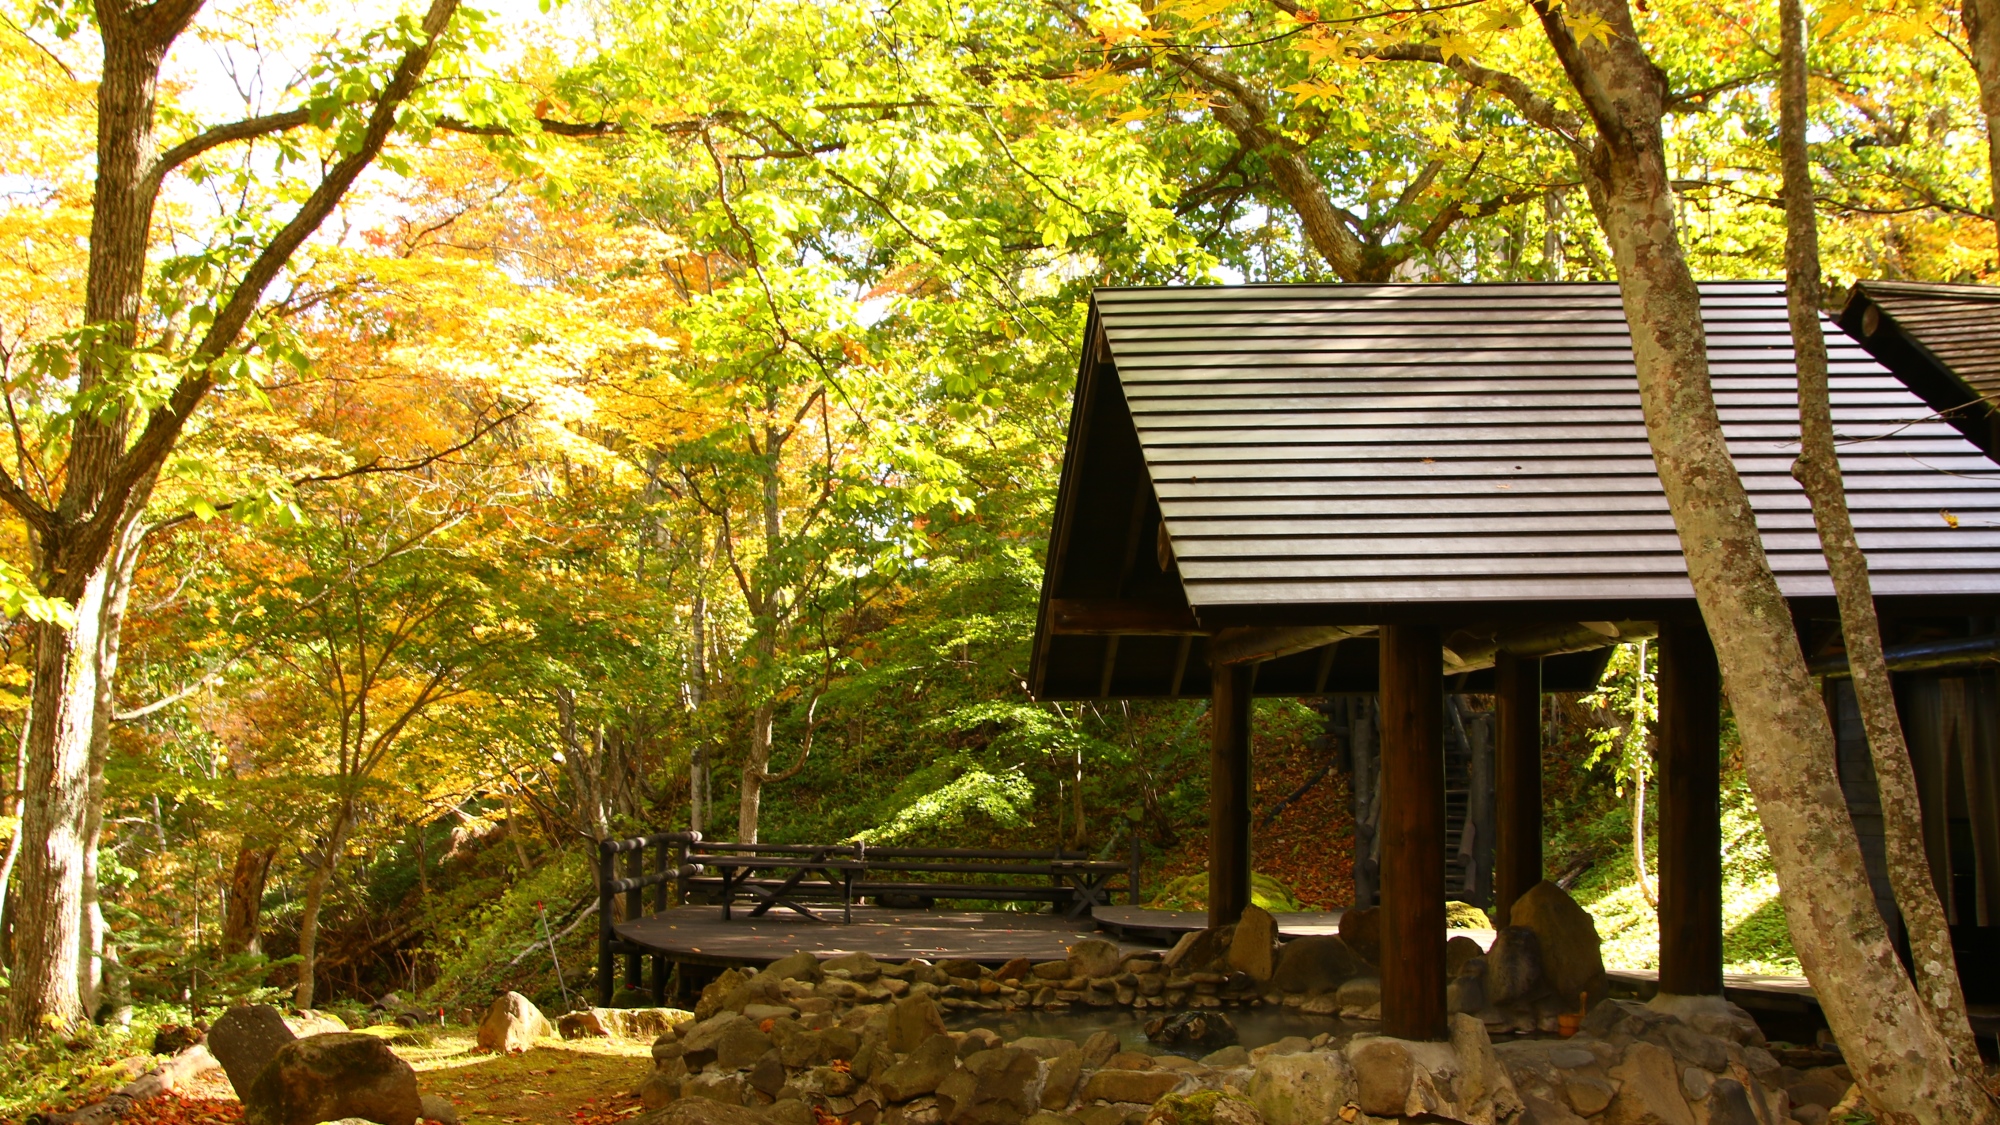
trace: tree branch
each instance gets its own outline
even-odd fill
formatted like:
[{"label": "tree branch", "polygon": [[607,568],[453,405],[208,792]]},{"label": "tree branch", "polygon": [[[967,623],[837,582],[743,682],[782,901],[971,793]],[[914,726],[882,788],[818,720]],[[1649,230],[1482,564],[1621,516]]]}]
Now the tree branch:
[{"label": "tree branch", "polygon": [[298,127],[309,122],[308,110],[299,108],[292,110],[250,118],[211,128],[170,148],[160,155],[147,170],[141,189],[151,196],[157,195],[166,176],[182,164],[222,145],[238,141],[249,140]]}]

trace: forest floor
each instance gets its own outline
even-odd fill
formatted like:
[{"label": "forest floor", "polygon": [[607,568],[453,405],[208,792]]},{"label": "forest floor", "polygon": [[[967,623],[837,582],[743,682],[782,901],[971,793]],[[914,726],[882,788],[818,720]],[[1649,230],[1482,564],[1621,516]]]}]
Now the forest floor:
[{"label": "forest floor", "polygon": [[[532,1050],[520,1055],[497,1055],[478,1051],[472,1028],[417,1029],[373,1028],[364,1031],[385,1036],[395,1052],[417,1069],[421,1089],[447,1098],[455,1105],[463,1125],[607,1125],[638,1114],[643,1108],[633,1092],[651,1065],[649,1043],[606,1040],[543,1040]],[[141,1104],[121,1125],[241,1125],[242,1109],[222,1071],[218,1069],[204,1073],[176,1094]]]}]

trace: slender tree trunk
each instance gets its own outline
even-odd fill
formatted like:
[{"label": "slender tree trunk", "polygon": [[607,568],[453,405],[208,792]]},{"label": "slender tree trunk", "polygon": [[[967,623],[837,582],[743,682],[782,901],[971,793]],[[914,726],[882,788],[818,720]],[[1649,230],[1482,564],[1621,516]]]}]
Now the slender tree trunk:
[{"label": "slender tree trunk", "polygon": [[1969,50],[1979,89],[1981,110],[1985,120],[1988,157],[1990,214],[1996,225],[1996,237],[2000,237],[2000,0],[1963,0],[1962,17],[1966,27]]},{"label": "slender tree trunk", "polygon": [[247,837],[237,852],[230,876],[221,945],[222,954],[261,953],[261,907],[270,868],[278,848],[254,845]]},{"label": "slender tree trunk", "polygon": [[[1709,377],[1700,295],[1679,244],[1662,122],[1667,94],[1664,75],[1646,54],[1625,0],[1574,0],[1559,11],[1537,0],[1541,24],[1598,132],[1585,160],[1595,206],[1614,253],[1652,451],[1679,535],[1692,586],[1711,635],[1742,738],[1746,766],[1783,891],[1782,900],[1793,941],[1857,1082],[1890,1121],[1967,1123],[1997,1120],[1985,1092],[1954,1069],[1949,1048],[1902,970],[1876,906],[1836,774],[1832,729],[1792,625],[1790,609],[1770,567],[1746,490],[1727,448]],[[1578,18],[1602,20],[1607,33],[1578,40],[1570,29]]]},{"label": "slender tree trunk", "polygon": [[299,941],[300,968],[294,998],[294,1006],[299,1009],[310,1009],[314,1006],[318,923],[325,897],[337,869],[353,815],[352,805],[344,801],[338,808],[326,848],[310,879],[301,917]]},{"label": "slender tree trunk", "polygon": [[1798,377],[1802,450],[1792,471],[1808,495],[1836,596],[1854,689],[1873,763],[1884,820],[1886,862],[1891,886],[1910,938],[1918,993],[1965,1068],[1982,1067],[1968,1018],[1948,926],[1925,849],[1913,765],[1906,746],[1884,654],[1867,561],[1858,544],[1844,491],[1831,415],[1827,352],[1820,322],[1821,271],[1807,142],[1808,110],[1806,25],[1801,0],[1781,0],[1782,41],[1780,98],[1781,140],[1787,232],[1787,295]]},{"label": "slender tree trunk", "polygon": [[750,746],[741,773],[738,828],[738,842],[758,843],[761,796],[769,765],[772,747],[772,731],[776,707],[776,701],[768,698],[758,704],[753,713]]},{"label": "slender tree trunk", "polygon": [[96,707],[91,731],[84,836],[79,995],[85,1015],[94,1017],[99,1010],[104,977],[108,928],[104,917],[99,880],[99,857],[105,796],[105,777],[115,705],[115,680],[119,658],[123,618],[148,529],[134,514],[121,531],[109,564],[97,652]]},{"label": "slender tree trunk", "polygon": [[[31,712],[23,711],[21,732],[18,738],[15,765],[10,779],[9,792],[4,801],[0,801],[0,815],[20,816],[28,763],[28,736],[31,724]],[[9,916],[6,911],[8,890],[13,872],[20,854],[23,835],[21,827],[18,823],[8,841],[4,856],[0,856],[0,926],[4,926]],[[7,956],[0,956],[0,968],[11,964],[11,951],[6,949]]]}]

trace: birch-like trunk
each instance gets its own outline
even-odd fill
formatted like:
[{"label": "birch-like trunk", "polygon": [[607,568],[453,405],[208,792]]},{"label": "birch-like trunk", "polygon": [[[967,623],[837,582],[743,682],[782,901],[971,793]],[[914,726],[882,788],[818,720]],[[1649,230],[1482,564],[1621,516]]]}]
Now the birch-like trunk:
[{"label": "birch-like trunk", "polygon": [[1989,176],[1989,216],[1996,225],[1996,237],[2000,239],[2000,0],[1963,0],[1961,12],[1967,32],[1969,55],[1976,77],[1986,132]]},{"label": "birch-like trunk", "polygon": [[1880,795],[1889,881],[1909,936],[1918,993],[1963,1066],[1982,1066],[1966,1010],[1949,929],[1925,848],[1916,782],[1888,672],[1867,561],[1859,546],[1844,490],[1831,416],[1827,353],[1820,322],[1821,270],[1807,143],[1808,111],[1806,27],[1801,0],[1781,0],[1780,130],[1787,232],[1787,300],[1798,375],[1801,451],[1792,471],[1808,496],[1835,593],[1852,680]]},{"label": "birch-like trunk", "polygon": [[[1574,0],[1559,10],[1537,0],[1539,20],[1598,132],[1584,159],[1594,205],[1614,253],[1650,445],[1742,738],[1743,754],[1777,873],[1792,940],[1858,1084],[1890,1121],[1960,1123],[2000,1121],[1982,1089],[1954,1068],[1949,1044],[1930,1019],[1895,954],[1875,902],[1835,770],[1833,730],[1793,628],[1789,605],[1771,569],[1748,496],[1725,441],[1709,375],[1701,298],[1679,243],[1662,121],[1667,93],[1664,74],[1646,54],[1625,0]],[[1602,20],[1607,33],[1578,39],[1571,29],[1576,19]]]},{"label": "birch-like trunk", "polygon": [[353,816],[352,805],[344,801],[337,809],[324,852],[309,881],[301,916],[299,938],[299,974],[294,996],[294,1008],[310,1009],[314,1006],[317,942],[319,921],[326,894],[336,872]]}]

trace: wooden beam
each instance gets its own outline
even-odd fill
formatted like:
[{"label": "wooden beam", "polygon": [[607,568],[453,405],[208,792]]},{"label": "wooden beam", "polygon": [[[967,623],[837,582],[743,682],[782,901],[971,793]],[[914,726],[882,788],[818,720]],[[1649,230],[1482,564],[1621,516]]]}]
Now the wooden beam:
[{"label": "wooden beam", "polygon": [[1722,871],[1719,795],[1720,719],[1720,681],[1716,657],[1705,627],[1697,621],[1662,625],[1659,656],[1659,767],[1660,779],[1659,892],[1660,992],[1675,995],[1721,995],[1723,986]]},{"label": "wooden beam", "polygon": [[1502,651],[1522,656],[1540,657],[1592,650],[1654,636],[1658,629],[1651,621],[1629,621],[1609,622],[1595,621],[1538,625],[1498,632],[1490,638],[1449,651],[1444,661],[1446,675],[1492,667]]},{"label": "wooden beam", "polygon": [[1210,838],[1208,915],[1210,928],[1236,923],[1251,900],[1251,809],[1250,750],[1254,665],[1239,664],[1214,667],[1211,712]]},{"label": "wooden beam", "polygon": [[1205,633],[1188,607],[1134,599],[1071,599],[1053,598],[1049,601],[1048,622],[1050,635],[1199,635]]},{"label": "wooden beam", "polygon": [[1381,905],[1380,928],[1383,1035],[1412,1040],[1442,1040],[1447,1036],[1446,1005],[1443,713],[1442,637],[1436,625],[1398,625],[1382,627],[1380,678],[1383,807],[1381,825]]},{"label": "wooden beam", "polygon": [[1502,652],[1495,664],[1496,755],[1496,833],[1494,922],[1498,928],[1507,928],[1512,903],[1543,878],[1543,849],[1541,749],[1541,660]]},{"label": "wooden beam", "polygon": [[1210,640],[1209,653],[1211,664],[1224,665],[1271,660],[1336,643],[1346,638],[1374,633],[1375,626],[1306,626],[1300,627],[1257,628],[1245,627],[1223,629]]}]

